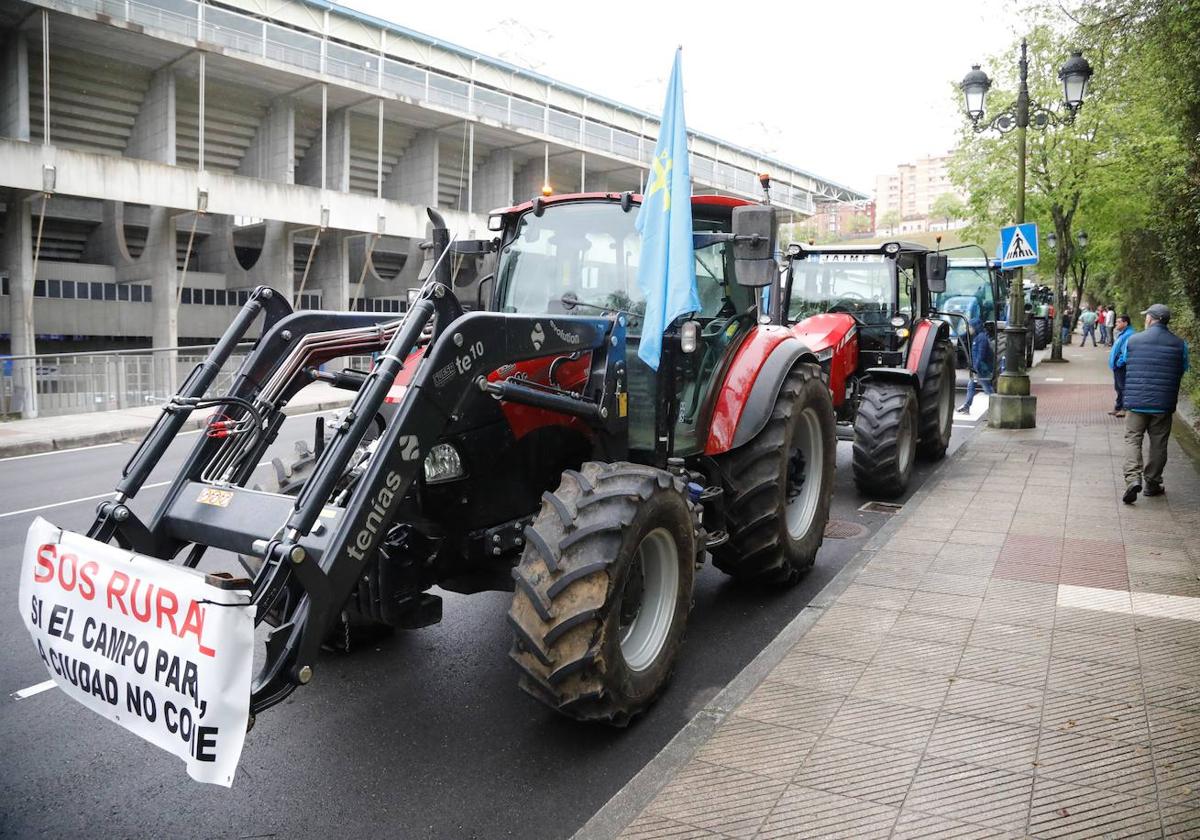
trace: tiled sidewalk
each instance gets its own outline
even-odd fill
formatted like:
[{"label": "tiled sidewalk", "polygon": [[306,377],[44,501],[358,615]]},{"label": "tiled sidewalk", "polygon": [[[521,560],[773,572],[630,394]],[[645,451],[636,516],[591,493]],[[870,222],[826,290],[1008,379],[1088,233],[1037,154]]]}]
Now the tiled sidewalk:
[{"label": "tiled sidewalk", "polygon": [[1074,364],[1038,367],[1039,414],[1052,420],[1034,431],[1006,432],[984,429],[866,550],[861,571],[762,682],[625,829],[624,838],[1200,837],[1200,472],[1172,439],[1164,496],[1121,505],[1122,424],[1103,413],[1108,395],[1080,399],[1082,386],[1107,381],[1097,353],[1067,347]]}]

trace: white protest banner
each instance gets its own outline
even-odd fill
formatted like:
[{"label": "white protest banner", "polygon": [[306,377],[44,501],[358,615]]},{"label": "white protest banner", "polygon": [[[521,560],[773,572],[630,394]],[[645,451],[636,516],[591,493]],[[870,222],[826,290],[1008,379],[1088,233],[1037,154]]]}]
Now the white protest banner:
[{"label": "white protest banner", "polygon": [[198,781],[231,787],[244,741],[248,719],[254,633],[254,609],[245,590],[231,590],[208,584],[203,573],[143,556],[63,530],[38,517],[28,531],[19,585],[21,613],[40,656],[58,687],[80,703],[185,761],[189,776]]}]

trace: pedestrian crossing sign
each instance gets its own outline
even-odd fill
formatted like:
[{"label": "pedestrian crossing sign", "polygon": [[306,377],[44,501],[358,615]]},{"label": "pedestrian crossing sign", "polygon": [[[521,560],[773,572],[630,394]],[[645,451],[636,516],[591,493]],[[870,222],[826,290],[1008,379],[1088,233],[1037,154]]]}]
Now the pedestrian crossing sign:
[{"label": "pedestrian crossing sign", "polygon": [[1000,228],[1000,245],[1001,265],[1002,269],[1008,269],[1037,264],[1039,260],[1037,227],[1036,223],[1027,223]]}]

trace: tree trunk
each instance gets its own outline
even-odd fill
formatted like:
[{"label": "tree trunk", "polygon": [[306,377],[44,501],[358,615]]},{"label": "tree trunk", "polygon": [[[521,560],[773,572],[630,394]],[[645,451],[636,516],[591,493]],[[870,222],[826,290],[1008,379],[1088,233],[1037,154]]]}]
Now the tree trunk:
[{"label": "tree trunk", "polygon": [[1056,203],[1051,206],[1051,213],[1059,246],[1055,253],[1054,316],[1051,326],[1051,361],[1063,362],[1062,339],[1062,327],[1066,298],[1066,278],[1073,261],[1075,249],[1071,234],[1071,224],[1075,209],[1068,210]]}]

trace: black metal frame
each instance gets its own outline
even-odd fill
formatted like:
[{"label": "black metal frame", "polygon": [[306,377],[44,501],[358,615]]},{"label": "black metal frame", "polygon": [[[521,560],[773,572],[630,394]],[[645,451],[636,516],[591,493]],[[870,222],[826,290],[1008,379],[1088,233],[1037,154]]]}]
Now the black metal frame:
[{"label": "black metal frame", "polygon": [[[261,622],[286,589],[297,592],[267,642],[267,659],[253,685],[251,713],[273,706],[310,678],[321,643],[384,537],[407,490],[419,476],[427,452],[473,392],[493,390],[485,375],[501,365],[552,355],[594,350],[591,374],[583,397],[553,394],[506,381],[502,398],[573,414],[588,420],[613,459],[625,456],[627,425],[620,396],[625,392],[625,317],[553,316],[558,330],[540,328],[547,317],[464,311],[436,269],[419,299],[390,334],[379,316],[326,312],[290,314],[286,301],[266,287],[257,288],[208,357],[191,374],[127,464],[113,500],[102,503],[87,536],[160,558],[173,558],[191,544],[185,564],[194,566],[209,546],[260,556],[262,562],[254,581],[244,581]],[[240,368],[228,394],[214,399],[231,404],[228,416],[244,420],[267,379],[306,337],[349,328],[375,327],[373,345],[383,351],[330,440],[298,498],[247,490],[243,486],[283,422],[282,404],[310,380],[301,367],[274,406],[259,407],[255,442],[242,456],[229,481],[215,486],[200,479],[224,440],[203,434],[148,523],[143,523],[128,506],[260,312],[265,314],[262,336]],[[343,510],[331,513],[326,503],[373,422],[394,380],[432,319],[436,330],[392,422],[384,429],[375,452]],[[347,351],[331,345],[324,351],[331,359]]]}]

